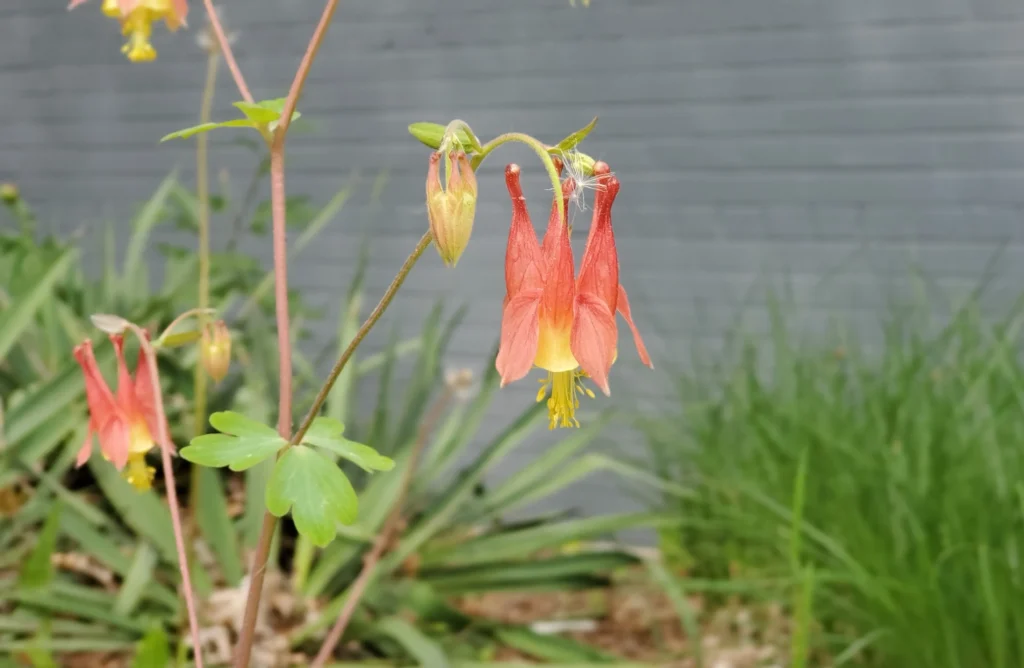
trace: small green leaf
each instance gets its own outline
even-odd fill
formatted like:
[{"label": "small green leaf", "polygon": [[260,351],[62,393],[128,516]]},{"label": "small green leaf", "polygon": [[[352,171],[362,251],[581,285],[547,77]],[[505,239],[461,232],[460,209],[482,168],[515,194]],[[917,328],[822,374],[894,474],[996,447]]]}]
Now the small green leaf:
[{"label": "small green leaf", "polygon": [[204,466],[215,467],[227,466],[234,471],[241,471],[249,468],[273,455],[286,445],[287,441],[272,428],[231,411],[213,413],[210,418],[210,424],[221,433],[203,435],[192,439],[191,444],[181,450],[181,456],[187,460]]},{"label": "small green leaf", "polygon": [[[411,135],[430,148],[437,149],[439,148],[444,137],[446,126],[434,123],[424,122],[419,122],[408,125],[408,129]],[[460,129],[455,132],[456,138],[464,148],[469,149],[476,147],[477,143],[471,135],[464,129]]]},{"label": "small green leaf", "polygon": [[252,103],[241,101],[232,103],[251,121],[258,123],[268,123],[278,119],[283,109],[283,99],[280,104],[276,109],[270,104],[275,101],[256,102]]},{"label": "small green leaf", "polygon": [[329,450],[361,467],[368,472],[379,471],[388,471],[394,468],[395,463],[391,458],[381,455],[372,447],[343,438],[344,424],[335,418],[325,417],[317,417],[303,439],[304,443]]},{"label": "small green leaf", "polygon": [[555,148],[563,152],[568,152],[575,148],[578,144],[584,140],[595,127],[598,121],[598,117],[594,117],[592,121],[582,128],[572,133],[557,144]]},{"label": "small green leaf", "polygon": [[154,625],[137,644],[134,658],[132,664],[133,668],[153,668],[167,666],[171,664],[169,641],[165,631],[158,625]]},{"label": "small green leaf", "polygon": [[161,143],[172,139],[186,139],[200,133],[222,128],[237,127],[248,127],[256,129],[259,125],[247,119],[236,119],[227,121],[206,123],[173,132],[161,138]]},{"label": "small green leaf", "polygon": [[325,455],[302,445],[290,447],[277,462],[267,487],[265,501],[268,510],[277,517],[283,517],[291,508],[293,520],[299,533],[306,536],[318,547],[326,547],[336,536],[336,523],[353,524],[358,516],[358,499],[350,482],[334,461]]},{"label": "small green leaf", "polygon": [[201,339],[201,332],[197,330],[190,330],[181,332],[170,334],[162,338],[158,341],[160,347],[165,348],[173,348],[187,345]]},{"label": "small green leaf", "polygon": [[26,588],[43,588],[52,580],[54,571],[51,561],[51,556],[55,550],[59,531],[62,506],[59,502],[55,502],[38,536],[36,544],[28,558],[22,566],[19,579],[19,583]]}]

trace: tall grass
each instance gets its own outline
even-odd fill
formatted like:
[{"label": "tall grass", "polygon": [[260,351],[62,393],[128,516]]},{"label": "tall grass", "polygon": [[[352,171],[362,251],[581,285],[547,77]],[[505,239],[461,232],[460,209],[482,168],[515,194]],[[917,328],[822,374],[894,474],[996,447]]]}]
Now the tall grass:
[{"label": "tall grass", "polygon": [[968,304],[938,327],[918,309],[896,313],[884,326],[882,345],[869,350],[842,337],[814,342],[791,334],[777,317],[770,339],[742,338],[731,357],[701,373],[681,374],[678,411],[645,427],[657,466],[670,480],[690,490],[665,499],[683,516],[684,529],[664,537],[666,549],[685,561],[695,589],[738,591],[751,596],[776,598],[787,605],[799,599],[804,573],[814,570],[812,644],[838,664],[896,668],[1005,668],[1024,665],[1024,372],[1020,354],[1024,314],[1018,309],[994,324]]}]

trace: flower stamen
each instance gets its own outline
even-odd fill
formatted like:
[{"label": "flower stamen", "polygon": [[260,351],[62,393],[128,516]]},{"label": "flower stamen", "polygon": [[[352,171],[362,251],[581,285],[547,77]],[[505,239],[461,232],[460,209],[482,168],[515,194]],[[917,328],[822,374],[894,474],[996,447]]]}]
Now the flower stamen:
[{"label": "flower stamen", "polygon": [[152,488],[152,484],[155,474],[155,468],[146,465],[145,452],[133,452],[129,454],[128,463],[123,475],[127,482],[139,491],[147,491]]},{"label": "flower stamen", "polygon": [[541,403],[547,396],[547,405],[549,413],[549,429],[575,427],[580,427],[579,421],[575,417],[575,412],[580,404],[579,398],[581,394],[593,399],[596,394],[582,383],[582,378],[588,377],[586,373],[580,370],[549,372],[546,378],[540,379],[541,387],[537,394],[536,401]]},{"label": "flower stamen", "polygon": [[124,35],[129,36],[129,40],[122,48],[122,53],[126,54],[129,60],[133,62],[145,62],[154,60],[157,56],[157,52],[149,41],[152,31],[152,22],[159,19],[158,15],[145,7],[138,7],[130,13],[124,21],[122,31]]}]

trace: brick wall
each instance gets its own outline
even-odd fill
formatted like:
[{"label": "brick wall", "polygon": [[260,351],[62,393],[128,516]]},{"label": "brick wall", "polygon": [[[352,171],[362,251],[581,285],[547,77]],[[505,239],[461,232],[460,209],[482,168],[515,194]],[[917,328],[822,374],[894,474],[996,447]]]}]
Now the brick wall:
[{"label": "brick wall", "polygon": [[[994,299],[1010,296],[1024,280],[1020,211],[1024,200],[1024,7],[1015,0],[594,0],[588,10],[569,8],[567,0],[377,0],[343,3],[300,108],[317,125],[315,135],[295,135],[290,143],[289,187],[324,201],[355,168],[367,175],[386,167],[391,176],[383,210],[374,221],[376,257],[368,291],[378,295],[425,225],[422,192],[426,152],[405,133],[410,121],[464,118],[484,137],[513,128],[554,141],[598,114],[601,121],[586,149],[612,163],[624,183],[616,217],[624,278],[660,368],[671,366],[698,340],[714,345],[742,303],[754,328],[767,323],[764,300],[749,289],[764,277],[787,277],[812,326],[836,312],[869,330],[890,291],[901,289],[911,260],[947,288],[968,290],[981,278],[997,250],[1002,253]],[[195,120],[204,58],[188,36],[159,38],[160,59],[151,65],[130,66],[119,56],[117,31],[93,4],[68,15],[61,0],[6,0],[0,14],[0,178],[18,180],[51,225],[67,228],[110,216],[120,220],[176,164],[188,175],[193,157],[189,143],[157,146],[156,138]],[[528,198],[541,221],[547,206],[544,179],[527,152],[512,149],[484,167],[474,244],[454,273],[429,255],[389,320],[413,327],[439,293],[472,306],[450,362],[476,365],[493,344],[499,321],[502,255],[509,211],[499,173],[507,160],[526,165]],[[282,96],[321,6],[312,0],[224,0],[227,19],[242,34],[238,57],[258,97]],[[292,273],[293,282],[319,303],[333,305],[351,273],[368,199],[360,196]],[[645,371],[626,348],[612,379],[617,401],[635,406],[656,398],[665,378]],[[214,165],[240,170],[246,155],[220,136]],[[499,421],[531,399],[534,385],[507,390]],[[592,487],[573,498],[596,509],[614,505]],[[232,86],[223,72],[216,111],[229,116]]]}]

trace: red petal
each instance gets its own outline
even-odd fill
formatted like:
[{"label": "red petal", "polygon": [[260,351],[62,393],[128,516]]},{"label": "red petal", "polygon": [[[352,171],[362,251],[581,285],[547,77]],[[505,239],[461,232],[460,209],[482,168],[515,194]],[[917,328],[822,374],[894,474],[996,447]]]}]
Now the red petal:
[{"label": "red petal", "polygon": [[71,10],[80,5],[85,3],[88,0],[71,0],[71,1],[66,9]]},{"label": "red petal", "polygon": [[[555,201],[553,201],[549,217],[549,223],[542,244],[543,253],[546,260],[552,255],[554,251],[550,245],[556,238],[551,228],[559,226],[558,212]],[[568,203],[576,186],[575,182],[572,178],[568,178],[562,181],[562,197],[561,202],[562,210],[567,216],[568,210]],[[561,163],[556,163],[561,174]],[[568,223],[567,218],[563,221]]]},{"label": "red petal", "polygon": [[634,342],[641,360],[645,365],[652,369],[653,367],[650,357],[639,332],[632,318],[630,307],[625,289],[620,284],[619,288],[617,308],[619,313],[624,317],[632,332]]},{"label": "red petal", "polygon": [[614,235],[611,218],[611,208],[619,189],[619,182],[615,177],[602,173],[599,177],[598,195],[595,199],[592,222],[581,264],[576,290],[596,295],[605,302],[610,312],[614,313],[618,296],[619,268]]},{"label": "red petal", "polygon": [[[576,292],[574,261],[567,226],[560,223],[557,208],[553,205],[543,243],[545,273],[544,278],[544,292],[542,302],[546,320],[555,328],[570,328],[573,315],[573,302]],[[573,191],[574,183],[572,179],[567,179],[563,184],[563,213],[566,209],[564,200]]]},{"label": "red petal", "polygon": [[187,0],[173,0],[172,6],[173,8],[173,12],[177,19],[182,24],[186,24],[186,20],[188,12],[188,7]]},{"label": "red petal", "polygon": [[128,461],[130,442],[130,430],[127,420],[121,419],[112,419],[102,426],[99,433],[100,446],[102,451],[110,460],[118,470],[122,470]]},{"label": "red petal", "polygon": [[[135,401],[138,409],[142,412],[151,436],[158,443],[162,442],[165,434],[169,435],[169,427],[165,424],[160,426],[156,408],[158,399],[154,391],[154,372],[149,363],[148,358],[140,347],[134,382]],[[167,440],[167,444],[174,453],[174,445]]]},{"label": "red petal", "polygon": [[616,354],[617,338],[617,329],[613,314],[602,299],[590,293],[580,293],[576,298],[575,317],[571,333],[571,351],[582,368],[606,395],[610,394],[608,375]]},{"label": "red petal", "polygon": [[537,351],[539,332],[539,311],[542,292],[538,289],[522,291],[510,299],[504,309],[501,330],[501,340],[495,366],[501,376],[502,387],[527,375],[532,367]]},{"label": "red petal", "polygon": [[111,390],[108,386],[99,369],[93,351],[91,341],[87,340],[74,348],[73,354],[83,371],[86,397],[90,418],[90,428],[96,430],[119,414],[120,409]]},{"label": "red petal", "polygon": [[92,450],[94,432],[91,423],[87,433],[87,434],[78,452],[76,460],[76,468],[85,464],[91,456]]},{"label": "red petal", "polygon": [[525,289],[539,289],[542,285],[542,257],[534,228],[530,219],[520,182],[520,168],[513,163],[506,167],[506,183],[512,202],[512,217],[507,245],[505,265],[506,300]]}]

